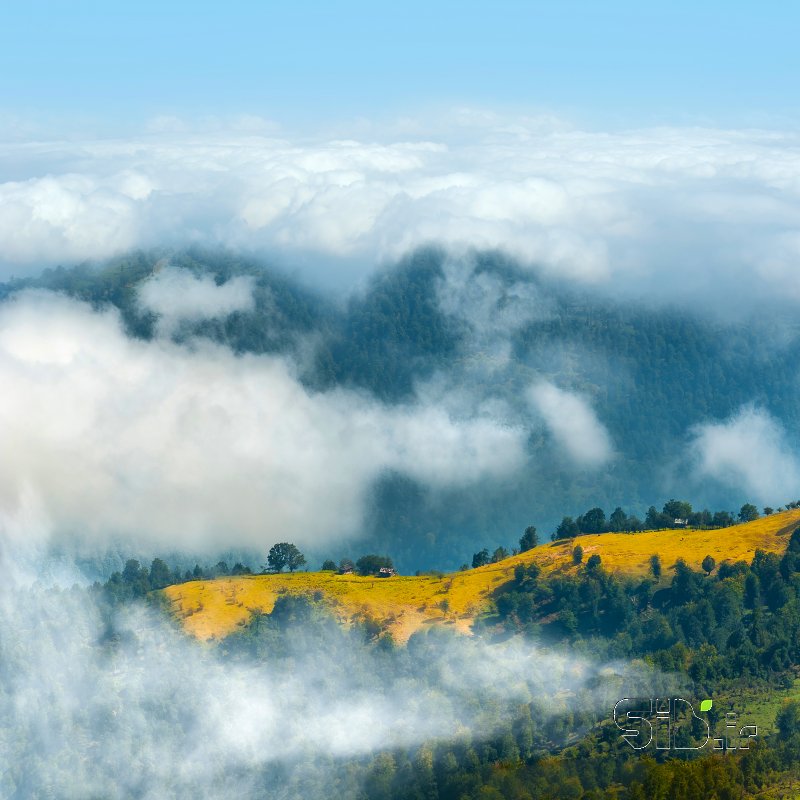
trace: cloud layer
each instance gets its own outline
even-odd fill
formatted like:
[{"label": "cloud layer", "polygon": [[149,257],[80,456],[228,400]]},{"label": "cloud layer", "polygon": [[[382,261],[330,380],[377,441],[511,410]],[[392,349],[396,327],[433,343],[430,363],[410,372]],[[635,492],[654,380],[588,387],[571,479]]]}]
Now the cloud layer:
[{"label": "cloud layer", "polygon": [[543,418],[548,429],[558,446],[572,462],[580,466],[595,468],[607,462],[612,456],[613,450],[609,434],[586,399],[576,394],[563,390],[548,382],[540,382],[529,388],[529,397],[532,405]]},{"label": "cloud layer", "polygon": [[423,124],[351,138],[287,139],[233,131],[151,133],[126,140],[0,144],[0,261],[17,274],[50,263],[104,256],[134,246],[196,241],[276,251],[289,255],[318,254],[315,263],[371,265],[429,242],[462,247],[499,248],[558,275],[578,281],[636,288],[659,286],[653,297],[688,298],[700,290],[716,291],[717,305],[727,292],[751,299],[758,295],[800,297],[800,274],[795,268],[800,252],[800,144],[797,134],[753,130],[659,129],[608,133],[576,130],[551,120],[502,118],[489,114],[461,114],[442,127]]},{"label": "cloud layer", "polygon": [[780,423],[765,410],[755,407],[745,407],[725,422],[701,424],[694,429],[692,447],[696,462],[696,473],[700,478],[716,480],[734,489],[746,492],[754,501],[777,505],[800,497],[800,461],[788,443],[788,438]]},{"label": "cloud layer", "polygon": [[[539,732],[553,716],[571,711],[608,713],[614,702],[637,687],[648,694],[665,680],[639,664],[602,665],[564,653],[552,653],[517,639],[494,645],[460,636],[435,636],[390,655],[327,626],[292,629],[269,659],[223,658],[217,650],[201,647],[144,608],[126,607],[109,622],[86,591],[28,590],[12,585],[7,572],[0,593],[0,786],[2,796],[35,796],[50,793],[60,797],[222,798],[264,796],[275,798],[331,796],[340,758],[365,756],[377,750],[414,746],[437,737],[488,738],[529,702]],[[115,642],[108,642],[110,624],[115,632]],[[269,780],[271,767],[280,779]]]},{"label": "cloud layer", "polygon": [[116,310],[94,311],[87,305],[49,293],[24,293],[0,307],[0,383],[6,388],[0,395],[0,510],[11,517],[23,512],[40,521],[41,530],[49,525],[78,536],[111,537],[196,550],[256,544],[278,537],[308,544],[358,533],[369,488],[384,471],[398,471],[433,487],[458,486],[510,474],[524,463],[524,431],[480,412],[456,416],[434,403],[421,401],[390,407],[359,393],[340,389],[312,394],[299,383],[289,362],[278,357],[235,355],[227,348],[199,340],[182,347],[163,337],[147,342],[126,337]]},{"label": "cloud layer", "polygon": [[159,317],[159,324],[166,332],[173,329],[182,322],[222,318],[238,311],[244,312],[253,310],[255,306],[253,295],[254,281],[252,277],[240,276],[232,279],[221,285],[217,285],[211,276],[197,276],[188,270],[164,266],[138,288],[138,300],[141,307]]}]

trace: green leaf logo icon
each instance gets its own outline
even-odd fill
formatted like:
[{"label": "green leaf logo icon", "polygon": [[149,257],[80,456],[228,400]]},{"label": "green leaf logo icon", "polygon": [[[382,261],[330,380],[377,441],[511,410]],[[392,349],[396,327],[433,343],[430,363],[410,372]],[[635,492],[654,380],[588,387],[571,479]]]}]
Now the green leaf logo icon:
[{"label": "green leaf logo icon", "polygon": [[712,708],[713,702],[711,699],[706,699],[701,701],[700,707],[700,711],[703,712],[708,711]]}]

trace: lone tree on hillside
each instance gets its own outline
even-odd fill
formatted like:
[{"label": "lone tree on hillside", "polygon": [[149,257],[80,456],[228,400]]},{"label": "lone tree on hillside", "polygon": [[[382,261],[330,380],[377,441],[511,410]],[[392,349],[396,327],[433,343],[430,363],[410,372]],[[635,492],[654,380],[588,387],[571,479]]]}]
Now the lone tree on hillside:
[{"label": "lone tree on hillside", "polygon": [[520,552],[525,552],[537,546],[538,542],[538,538],[536,528],[533,526],[528,526],[525,530],[519,542],[520,548]]},{"label": "lone tree on hillside", "polygon": [[330,559],[326,559],[323,563],[321,569],[323,571],[336,571],[337,569],[336,563]]},{"label": "lone tree on hillside", "polygon": [[580,545],[576,545],[572,552],[572,560],[575,565],[582,563],[584,553],[583,549]]},{"label": "lone tree on hillside", "polygon": [[291,543],[284,542],[274,544],[269,551],[267,559],[268,567],[275,572],[280,573],[286,567],[291,572],[306,564],[306,559],[296,546]]},{"label": "lone tree on hillside", "polygon": [[472,560],[472,567],[475,568],[481,567],[487,565],[490,561],[490,555],[488,549],[484,547],[484,549],[474,554]]},{"label": "lone tree on hillside", "polygon": [[703,560],[701,566],[708,576],[714,569],[716,565],[716,561],[711,555],[707,555]]},{"label": "lone tree on hillside", "polygon": [[738,515],[740,522],[744,523],[753,521],[759,518],[759,513],[757,507],[750,503],[746,503],[741,508]]}]

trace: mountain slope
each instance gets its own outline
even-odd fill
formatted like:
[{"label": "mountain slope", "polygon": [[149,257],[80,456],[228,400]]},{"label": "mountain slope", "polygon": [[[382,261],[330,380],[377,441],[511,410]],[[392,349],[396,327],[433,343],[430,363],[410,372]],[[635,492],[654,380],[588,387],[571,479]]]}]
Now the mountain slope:
[{"label": "mountain slope", "polygon": [[[527,431],[526,460],[515,473],[468,486],[426,483],[389,471],[370,485],[359,535],[365,552],[389,552],[402,571],[410,572],[432,563],[453,569],[482,547],[508,546],[531,524],[549,534],[566,512],[574,516],[592,507],[621,508],[642,517],[648,506],[676,496],[690,498],[695,508],[732,509],[747,501],[776,506],[798,495],[790,480],[763,498],[746,485],[697,473],[695,440],[698,426],[724,423],[749,407],[765,413],[790,451],[800,444],[800,405],[796,366],[800,353],[800,330],[795,319],[750,310],[724,324],[711,315],[576,290],[516,265],[496,253],[477,253],[459,260],[433,249],[418,251],[391,268],[381,270],[345,298],[305,286],[283,272],[229,253],[193,249],[182,252],[132,253],[99,265],[50,270],[40,276],[0,284],[0,303],[22,289],[49,289],[101,306],[117,306],[129,335],[146,340],[157,334],[156,317],[139,303],[139,287],[165,263],[221,284],[237,276],[252,279],[254,308],[214,319],[184,320],[173,336],[190,348],[195,338],[209,338],[237,352],[285,357],[309,393],[351,388],[391,407],[413,402],[418,392],[457,415],[486,414]],[[615,457],[596,469],[571,461],[528,400],[530,387],[541,380],[578,395],[590,405],[612,440]],[[310,552],[306,554],[320,559],[353,553]]]},{"label": "mountain slope", "polygon": [[790,534],[800,521],[800,509],[795,509],[729,528],[709,530],[674,529],[630,534],[598,534],[542,545],[526,552],[480,568],[438,576],[398,576],[385,579],[321,572],[231,577],[178,584],[163,590],[173,611],[188,632],[199,639],[223,638],[247,622],[254,612],[269,613],[280,593],[321,593],[343,624],[359,619],[373,619],[388,629],[397,641],[406,641],[416,630],[431,624],[448,625],[467,633],[474,619],[486,609],[493,593],[512,578],[517,565],[537,563],[545,573],[573,571],[584,567],[572,565],[572,550],[577,542],[583,549],[585,559],[594,554],[600,555],[604,567],[613,572],[634,577],[647,575],[651,555],[659,554],[666,573],[679,557],[696,570],[705,556],[710,554],[718,562],[751,561],[757,549],[779,553],[785,550]]}]

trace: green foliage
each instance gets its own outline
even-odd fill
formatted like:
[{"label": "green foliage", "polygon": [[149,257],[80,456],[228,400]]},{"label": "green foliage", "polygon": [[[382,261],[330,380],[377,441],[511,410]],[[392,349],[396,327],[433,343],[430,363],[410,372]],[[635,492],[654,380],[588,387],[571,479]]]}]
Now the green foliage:
[{"label": "green foliage", "polygon": [[688,519],[692,514],[692,505],[687,502],[673,499],[664,504],[663,513],[667,518],[672,520],[677,519]]},{"label": "green foliage", "polygon": [[596,554],[592,554],[587,561],[586,567],[589,572],[595,572],[600,569],[601,565],[601,559],[600,555]]},{"label": "green foliage", "polygon": [[706,555],[703,560],[701,566],[704,571],[709,575],[713,571],[716,566],[716,561],[711,555]]},{"label": "green foliage", "polygon": [[161,558],[156,558],[152,561],[149,573],[149,584],[152,589],[162,589],[169,585],[173,582],[173,576],[171,571],[165,562]]},{"label": "green foliage", "polygon": [[372,554],[361,556],[355,563],[355,567],[358,574],[364,576],[377,574],[382,567],[393,568],[393,563],[391,557]]},{"label": "green foliage", "polygon": [[573,549],[572,554],[572,558],[573,564],[579,565],[578,564],[582,563],[584,553],[583,549],[580,545],[576,545]]},{"label": "green foliage", "polygon": [[662,566],[660,556],[657,554],[653,554],[650,558],[650,571],[654,578],[658,580],[662,574]]},{"label": "green foliage", "polygon": [[743,523],[753,521],[759,518],[759,512],[755,505],[746,502],[741,508],[738,515],[739,521]]},{"label": "green foliage", "polygon": [[269,569],[278,573],[282,572],[284,568],[288,568],[291,573],[306,564],[306,560],[304,556],[294,544],[285,542],[273,544],[268,554],[267,561]]},{"label": "green foliage", "polygon": [[321,567],[321,571],[336,571],[337,567],[336,563],[330,559],[326,559],[323,563]]},{"label": "green foliage", "polygon": [[589,510],[577,518],[576,523],[579,530],[583,533],[589,534],[605,532],[607,528],[605,514],[602,508],[596,507]]},{"label": "green foliage", "polygon": [[537,546],[538,540],[537,531],[535,527],[531,525],[526,528],[519,542],[520,552],[525,552],[532,549]]},{"label": "green foliage", "polygon": [[491,563],[496,563],[508,557],[509,555],[508,551],[504,547],[500,546],[495,549],[492,555],[491,559]]}]

